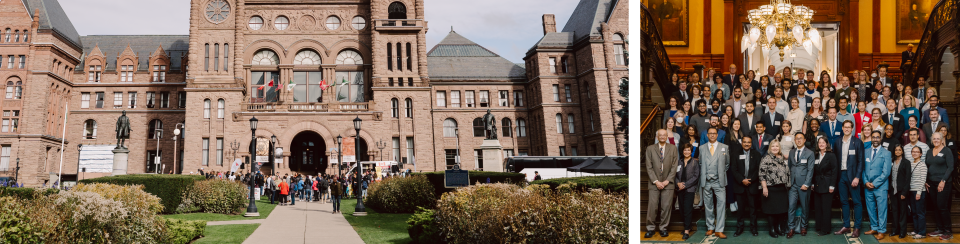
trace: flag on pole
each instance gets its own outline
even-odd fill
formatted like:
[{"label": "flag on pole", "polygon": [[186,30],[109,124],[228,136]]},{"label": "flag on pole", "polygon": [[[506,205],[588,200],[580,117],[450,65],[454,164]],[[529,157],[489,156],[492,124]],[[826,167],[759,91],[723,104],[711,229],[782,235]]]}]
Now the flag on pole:
[{"label": "flag on pole", "polygon": [[292,91],[297,84],[294,84],[292,80],[292,79],[288,82],[287,89],[288,91]]},{"label": "flag on pole", "polygon": [[272,78],[267,85],[268,86],[269,86],[273,87],[274,85],[274,81]]},{"label": "flag on pole", "polygon": [[262,85],[257,89],[259,90],[263,90],[264,89],[264,85]]},{"label": "flag on pole", "polygon": [[326,80],[321,80],[319,83],[320,89],[323,90],[324,90],[328,88],[328,84],[324,81]]}]

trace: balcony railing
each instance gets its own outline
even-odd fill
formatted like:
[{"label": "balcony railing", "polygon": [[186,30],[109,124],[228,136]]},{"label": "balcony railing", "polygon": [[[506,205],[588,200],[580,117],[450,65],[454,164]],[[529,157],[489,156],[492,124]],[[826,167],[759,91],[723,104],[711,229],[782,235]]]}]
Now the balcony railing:
[{"label": "balcony railing", "polygon": [[261,111],[259,112],[268,111],[275,111],[277,106],[273,103],[244,103],[245,107],[246,105],[247,111]]},{"label": "balcony railing", "polygon": [[307,104],[289,104],[288,106],[288,110],[292,112],[327,112],[328,110],[328,106],[327,104],[315,103],[311,103]]},{"label": "balcony railing", "polygon": [[369,111],[369,106],[367,102],[355,103],[300,103],[284,104],[280,105],[272,102],[254,102],[243,104],[247,111],[252,112],[364,112]]},{"label": "balcony railing", "polygon": [[374,19],[374,25],[376,30],[421,30],[424,26],[424,21],[421,19]]},{"label": "balcony railing", "polygon": [[368,111],[368,103],[340,103],[339,105],[340,111]]}]

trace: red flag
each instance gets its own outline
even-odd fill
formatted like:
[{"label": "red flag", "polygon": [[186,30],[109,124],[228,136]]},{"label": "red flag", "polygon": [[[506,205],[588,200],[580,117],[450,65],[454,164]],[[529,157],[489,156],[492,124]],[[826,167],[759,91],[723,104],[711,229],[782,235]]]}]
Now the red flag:
[{"label": "red flag", "polygon": [[264,86],[262,85],[257,89],[259,90],[263,90],[264,88]]},{"label": "red flag", "polygon": [[266,85],[273,87],[274,85],[274,81],[272,78],[269,83]]},{"label": "red flag", "polygon": [[321,80],[319,83],[319,85],[322,91],[323,90],[324,90],[328,88],[328,86],[326,82],[324,81],[326,80]]}]

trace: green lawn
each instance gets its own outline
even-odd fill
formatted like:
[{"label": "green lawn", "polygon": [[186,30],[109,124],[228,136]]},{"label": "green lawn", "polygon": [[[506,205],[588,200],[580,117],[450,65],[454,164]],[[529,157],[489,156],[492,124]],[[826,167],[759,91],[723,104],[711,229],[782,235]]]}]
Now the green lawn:
[{"label": "green lawn", "polygon": [[400,214],[378,213],[367,207],[367,216],[357,217],[352,215],[356,205],[356,199],[346,199],[341,201],[341,210],[344,216],[357,232],[364,242],[369,244],[374,243],[401,243],[406,244],[412,241],[408,234],[406,221],[413,214]]},{"label": "green lawn", "polygon": [[206,243],[214,244],[241,243],[257,229],[261,224],[237,224],[235,225],[229,225],[207,226],[204,232],[204,237],[203,237],[192,242],[192,244],[208,244]]},{"label": "green lawn", "polygon": [[[260,217],[244,217],[242,213],[240,214],[233,215],[210,213],[190,213],[184,214],[164,215],[164,217],[172,219],[191,220],[221,221],[239,220],[256,219],[266,219],[277,205],[275,204],[270,204],[269,199],[262,198],[256,202],[259,214],[260,212]],[[244,208],[243,212],[245,212]]]}]

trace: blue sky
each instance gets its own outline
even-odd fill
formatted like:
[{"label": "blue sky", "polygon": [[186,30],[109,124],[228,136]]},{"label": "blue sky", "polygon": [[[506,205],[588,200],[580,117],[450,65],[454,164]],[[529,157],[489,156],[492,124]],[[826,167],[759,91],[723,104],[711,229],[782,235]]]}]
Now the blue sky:
[{"label": "blue sky", "polygon": [[[427,47],[431,48],[450,32],[451,25],[457,33],[466,37],[515,63],[522,63],[524,53],[542,37],[541,15],[548,13],[556,14],[558,32],[562,29],[579,0],[489,0],[477,1],[455,0],[426,0],[425,8],[429,29],[427,36]],[[80,35],[127,35],[150,34],[189,34],[189,0],[59,0]]]}]

